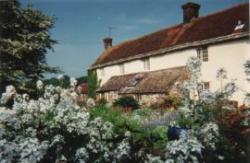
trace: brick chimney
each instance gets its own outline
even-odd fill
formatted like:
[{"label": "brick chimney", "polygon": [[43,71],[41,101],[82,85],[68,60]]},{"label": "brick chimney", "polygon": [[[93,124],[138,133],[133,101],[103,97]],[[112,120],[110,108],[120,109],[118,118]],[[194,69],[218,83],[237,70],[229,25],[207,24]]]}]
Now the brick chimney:
[{"label": "brick chimney", "polygon": [[191,21],[194,18],[198,18],[199,14],[199,11],[200,5],[192,2],[187,2],[189,3],[186,3],[182,5],[183,13],[183,23],[187,23]]},{"label": "brick chimney", "polygon": [[112,38],[108,37],[107,37],[103,39],[104,45],[105,50],[110,49],[108,48],[112,47]]}]

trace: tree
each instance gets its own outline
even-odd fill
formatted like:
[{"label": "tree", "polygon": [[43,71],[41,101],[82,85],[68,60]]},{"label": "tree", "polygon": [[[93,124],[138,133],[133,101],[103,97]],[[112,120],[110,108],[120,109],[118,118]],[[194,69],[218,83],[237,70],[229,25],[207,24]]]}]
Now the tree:
[{"label": "tree", "polygon": [[20,90],[27,90],[28,84],[43,78],[45,73],[55,73],[60,72],[58,68],[48,66],[45,55],[48,50],[53,50],[52,47],[56,42],[55,40],[51,39],[50,35],[49,30],[53,27],[55,19],[44,14],[41,11],[33,9],[31,4],[24,8],[22,8],[17,0],[12,0],[10,1],[0,1],[0,21],[1,19],[0,28],[0,93],[2,92],[6,85],[12,84],[13,85]]},{"label": "tree", "polygon": [[87,82],[87,76],[83,76],[76,78],[78,84],[85,83]]},{"label": "tree", "polygon": [[100,82],[102,81],[98,80],[97,76],[96,71],[90,70],[88,72],[87,82],[88,82],[89,91],[88,96],[94,98],[95,98],[96,94],[96,90],[99,88],[100,84]]}]

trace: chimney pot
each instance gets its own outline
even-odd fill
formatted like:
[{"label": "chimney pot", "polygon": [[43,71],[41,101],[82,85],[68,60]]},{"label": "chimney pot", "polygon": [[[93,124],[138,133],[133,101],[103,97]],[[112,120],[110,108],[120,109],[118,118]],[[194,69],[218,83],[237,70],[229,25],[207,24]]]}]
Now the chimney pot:
[{"label": "chimney pot", "polygon": [[183,5],[182,4],[183,14],[183,23],[187,23],[191,21],[194,18],[198,18],[199,14],[200,5],[192,2],[189,2],[187,3]]},{"label": "chimney pot", "polygon": [[108,37],[103,39],[104,45],[105,50],[110,49],[108,48],[112,47],[112,38]]}]

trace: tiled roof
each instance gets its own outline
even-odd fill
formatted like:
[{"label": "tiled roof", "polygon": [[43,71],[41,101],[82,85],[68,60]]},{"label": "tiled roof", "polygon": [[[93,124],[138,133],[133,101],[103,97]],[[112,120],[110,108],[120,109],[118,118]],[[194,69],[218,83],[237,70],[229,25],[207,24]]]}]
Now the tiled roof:
[{"label": "tiled roof", "polygon": [[188,23],[176,25],[144,36],[134,40],[127,41],[112,47],[105,51],[101,55],[92,66],[100,65],[121,59],[135,56],[139,54],[143,54],[149,52],[182,44],[191,42],[204,40],[218,37],[230,35],[234,33],[239,20],[244,24],[245,24],[244,28],[239,32],[244,32],[249,31],[249,3],[244,3],[225,10],[206,16],[194,19]]},{"label": "tiled roof", "polygon": [[163,70],[146,72],[142,73],[137,73],[119,76],[114,76],[109,79],[101,88],[99,88],[97,92],[101,92],[118,91],[118,93],[123,94],[133,94],[154,93],[166,93],[173,88],[173,87],[176,83],[177,82],[181,82],[188,79],[189,77],[186,67],[177,67],[175,68],[165,69]]}]

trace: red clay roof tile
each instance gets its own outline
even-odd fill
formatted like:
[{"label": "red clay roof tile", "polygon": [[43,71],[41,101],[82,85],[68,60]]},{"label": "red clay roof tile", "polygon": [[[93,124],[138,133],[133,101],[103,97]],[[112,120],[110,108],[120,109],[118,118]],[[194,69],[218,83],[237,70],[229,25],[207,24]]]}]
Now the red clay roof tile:
[{"label": "red clay roof tile", "polygon": [[158,31],[144,36],[137,39],[124,42],[113,47],[102,53],[101,55],[92,66],[99,65],[113,61],[130,57],[156,50],[186,43],[196,41],[204,40],[217,37],[229,35],[234,33],[234,29],[239,20],[246,25],[241,32],[249,31],[249,3],[244,3],[225,10],[203,17],[198,18],[193,20],[189,23],[181,24]]}]

